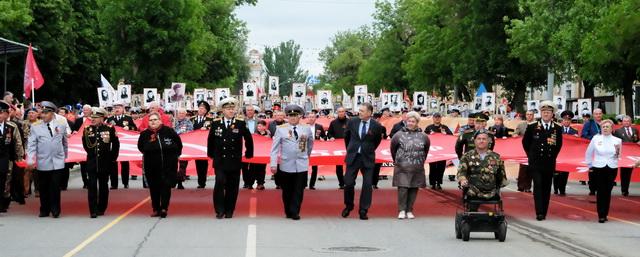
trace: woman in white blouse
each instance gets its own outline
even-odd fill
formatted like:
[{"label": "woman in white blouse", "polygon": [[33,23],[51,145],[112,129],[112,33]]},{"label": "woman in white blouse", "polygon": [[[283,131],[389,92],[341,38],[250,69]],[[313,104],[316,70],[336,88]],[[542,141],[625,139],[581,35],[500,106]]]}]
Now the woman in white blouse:
[{"label": "woman in white blouse", "polygon": [[618,164],[622,143],[620,139],[612,135],[612,130],[613,122],[610,120],[605,120],[600,123],[601,127],[601,134],[595,135],[592,139],[587,149],[586,153],[585,160],[590,169],[595,180],[597,191],[597,210],[599,218],[598,222],[603,223],[607,221],[607,217],[609,210],[613,184],[617,174]]}]

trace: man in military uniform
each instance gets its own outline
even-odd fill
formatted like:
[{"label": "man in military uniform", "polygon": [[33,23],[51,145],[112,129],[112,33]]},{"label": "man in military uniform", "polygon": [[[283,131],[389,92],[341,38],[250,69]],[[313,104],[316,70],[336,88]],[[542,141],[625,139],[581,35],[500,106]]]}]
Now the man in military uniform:
[{"label": "man in military uniform", "polygon": [[[566,196],[566,187],[568,180],[569,172],[559,171],[555,171],[553,178],[553,186],[554,194],[558,194],[561,196]],[[578,131],[570,126],[572,118],[574,117],[574,113],[568,110],[564,110],[560,115],[562,118],[562,126],[561,130],[563,135],[571,135],[577,137],[579,137]]]},{"label": "man in military uniform", "polygon": [[[619,138],[624,142],[640,144],[640,136],[638,130],[632,126],[633,121],[631,117],[627,115],[625,115],[622,120],[622,127],[614,131],[613,135]],[[632,172],[634,168],[626,167],[620,167],[621,192],[623,196],[629,196],[629,186]]]},{"label": "man in military uniform", "polygon": [[458,130],[453,133],[460,134],[461,134],[468,130],[476,128],[475,127],[475,114],[469,114],[467,118],[468,118],[467,124],[459,127]]},{"label": "man in military uniform", "polygon": [[309,159],[313,147],[314,135],[310,127],[299,123],[303,109],[297,105],[288,105],[285,109],[288,119],[288,124],[284,124],[278,127],[273,137],[273,141],[271,149],[271,170],[273,174],[278,173],[282,189],[282,198],[286,217],[295,220],[301,219],[299,215],[303,197],[303,193],[306,186],[308,175]]},{"label": "man in military uniform", "polygon": [[[474,115],[475,118],[474,127],[473,129],[469,128],[461,132],[455,145],[455,150],[458,158],[461,158],[463,154],[475,148],[474,140],[473,139],[476,133],[486,130],[485,128],[488,118],[485,114],[479,113]],[[489,135],[490,140],[488,143],[489,150],[493,150],[495,142],[494,137],[490,132]]]},{"label": "man in military uniform", "polygon": [[24,154],[24,150],[22,144],[22,140],[17,125],[9,120],[9,111],[10,105],[4,101],[0,101],[0,213],[7,211],[11,200],[11,181],[13,161],[22,161]]},{"label": "man in military uniform", "polygon": [[[124,102],[119,101],[114,104],[114,115],[106,119],[106,123],[110,124],[112,126],[116,126],[128,131],[137,131],[137,128],[131,116],[125,114]],[[122,181],[124,188],[128,188],[129,184],[130,165],[128,161],[120,162],[120,164]],[[117,161],[110,175],[111,189],[118,189],[118,176]]]},{"label": "man in military uniform", "polygon": [[562,146],[562,131],[561,126],[553,121],[553,118],[556,108],[554,103],[550,101],[543,101],[540,108],[541,114],[541,120],[528,125],[522,140],[524,150],[527,154],[529,166],[529,172],[533,179],[533,190],[536,214],[536,219],[540,221],[546,218],[550,198],[553,173],[555,172],[556,160]]},{"label": "man in military uniform", "polygon": [[92,120],[91,125],[84,128],[82,142],[87,155],[86,162],[89,182],[88,187],[88,198],[90,214],[91,219],[104,214],[108,205],[109,188],[108,187],[109,177],[113,169],[118,169],[113,164],[118,158],[120,144],[114,127],[104,123],[104,119],[107,113],[103,108],[94,108],[91,117]]},{"label": "man in military uniform", "polygon": [[214,160],[215,181],[213,201],[216,214],[216,218],[232,218],[236,203],[239,188],[240,170],[242,159],[242,153],[243,139],[245,144],[245,156],[248,160],[253,157],[253,141],[252,136],[245,123],[242,119],[235,118],[237,100],[231,97],[227,97],[218,103],[218,108],[223,110],[223,117],[214,120],[208,136],[208,146],[207,148],[208,156]]},{"label": "man in military uniform", "polygon": [[[504,187],[509,184],[505,171],[504,162],[500,159],[500,155],[489,149],[490,134],[487,130],[482,130],[475,134],[474,141],[475,148],[464,154],[461,159],[457,174],[459,182],[462,187],[467,188],[466,194],[468,198],[486,200],[499,199],[499,188]],[[471,211],[477,211],[478,206],[470,206]]]},{"label": "man in military uniform", "polygon": [[55,218],[59,217],[61,211],[60,204],[60,177],[65,165],[65,160],[68,154],[68,143],[66,135],[66,123],[55,119],[55,114],[57,107],[52,103],[48,101],[41,102],[42,109],[42,119],[32,125],[28,140],[27,155],[27,162],[28,168],[33,169],[35,168],[39,179],[40,205],[40,213],[39,217],[46,217],[51,215]]},{"label": "man in military uniform", "polygon": [[[198,104],[198,108],[197,115],[192,118],[193,130],[210,130],[213,121],[214,120],[206,115],[210,112],[210,105],[205,101],[200,101]],[[207,174],[208,168],[208,160],[206,159],[204,160],[195,160],[196,169],[197,173],[198,181],[198,188],[204,188],[206,185]]]}]

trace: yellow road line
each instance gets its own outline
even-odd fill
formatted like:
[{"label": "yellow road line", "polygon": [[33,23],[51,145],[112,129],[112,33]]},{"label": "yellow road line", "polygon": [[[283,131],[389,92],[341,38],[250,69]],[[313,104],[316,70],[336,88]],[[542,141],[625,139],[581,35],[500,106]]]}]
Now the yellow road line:
[{"label": "yellow road line", "polygon": [[[553,200],[550,199],[550,202],[570,208],[577,210],[578,210],[598,216],[598,213],[593,211],[582,208],[568,204]],[[608,219],[614,220],[628,224],[640,227],[640,223],[638,223],[627,220],[609,215]],[[520,193],[524,195],[528,195],[529,197],[533,197],[533,195],[528,193],[520,192]],[[515,192],[519,192],[518,191],[510,188],[505,188],[507,189]]]},{"label": "yellow road line", "polygon": [[111,222],[103,227],[85,240],[63,256],[64,257],[70,257],[76,254],[93,241],[105,232],[118,223],[127,216],[134,211],[143,205],[147,203],[150,199],[150,197],[147,197],[131,208],[124,213],[119,216]]}]

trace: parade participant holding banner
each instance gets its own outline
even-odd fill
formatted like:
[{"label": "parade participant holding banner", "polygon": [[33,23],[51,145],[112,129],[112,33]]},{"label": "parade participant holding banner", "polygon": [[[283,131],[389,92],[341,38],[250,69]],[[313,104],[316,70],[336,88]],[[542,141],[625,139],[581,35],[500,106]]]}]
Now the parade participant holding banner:
[{"label": "parade participant holding banner", "polygon": [[[132,117],[125,114],[124,102],[118,100],[114,105],[114,115],[108,118],[107,118],[106,122],[114,126],[120,127],[128,131],[136,131],[137,129]],[[124,188],[128,188],[129,184],[130,164],[127,160],[124,162],[120,162],[121,174],[121,178]],[[118,175],[117,162],[115,167],[110,175],[111,189],[118,189]]]},{"label": "parade participant holding banner", "polygon": [[[438,161],[429,163],[429,183],[432,189],[442,190],[441,184],[443,183],[443,177],[446,167],[446,161]],[[449,128],[445,125],[441,123],[442,117],[440,113],[436,113],[432,115],[433,123],[425,128],[424,132],[427,134],[434,134],[438,133],[446,135],[451,135],[453,134]]]},{"label": "parade participant holding banner", "polygon": [[[192,131],[193,131],[193,124],[191,120],[187,119],[187,111],[183,108],[179,108],[177,111],[177,117],[175,121],[174,126],[175,130],[178,135]],[[188,164],[188,160],[181,160],[178,164],[177,189],[181,190],[185,188],[182,183],[186,180],[186,171]]]},{"label": "parade participant holding banner", "polygon": [[32,125],[28,141],[27,154],[27,162],[28,168],[37,170],[39,181],[40,203],[41,204],[39,217],[47,217],[51,214],[54,218],[58,218],[61,212],[60,201],[60,177],[65,164],[65,160],[68,154],[68,148],[66,132],[67,124],[54,119],[57,108],[53,103],[44,100],[41,104],[42,108],[42,120],[37,122]]},{"label": "parade participant holding banner", "polygon": [[[210,130],[213,121],[214,120],[206,115],[210,112],[210,105],[205,101],[199,101],[198,104],[198,108],[197,115],[192,118],[193,130]],[[204,188],[206,185],[207,173],[209,168],[207,159],[203,160],[195,160],[196,169],[197,173],[198,181],[198,188]]]},{"label": "parade participant holding banner", "polygon": [[359,108],[359,117],[349,120],[344,133],[345,139],[345,147],[347,151],[345,159],[347,170],[344,179],[345,183],[344,198],[345,207],[341,213],[342,217],[347,218],[354,207],[355,187],[356,178],[359,171],[362,173],[363,181],[360,198],[359,209],[359,218],[362,220],[368,220],[367,212],[371,205],[372,197],[372,189],[373,171],[375,160],[375,152],[382,139],[382,125],[372,119],[373,106],[369,103],[364,103]]},{"label": "parade participant holding banner", "polygon": [[15,161],[22,161],[24,154],[24,150],[21,136],[17,125],[9,120],[9,113],[10,105],[4,101],[0,101],[0,142],[3,142],[0,145],[0,213],[7,212],[11,199],[10,189],[12,172],[12,163]]},{"label": "parade participant holding banner", "polygon": [[[621,121],[623,126],[615,131],[614,135],[619,138],[624,142],[636,143],[640,144],[640,136],[637,129],[631,126],[632,122],[632,118],[626,114]],[[622,167],[621,166],[620,171],[621,191],[623,196],[629,196],[629,186],[633,169],[634,168]]]},{"label": "parade participant holding banner", "polygon": [[[519,170],[517,179],[517,183],[518,191],[523,192],[531,192],[532,184],[532,178],[528,170],[528,165],[520,163],[519,166]],[[526,129],[529,124],[535,123],[534,119],[535,115],[533,111],[530,110],[525,112],[525,121],[519,123],[516,128],[513,137],[520,137],[525,135]]]},{"label": "parade participant holding banner", "polygon": [[541,114],[541,120],[528,125],[522,140],[523,147],[528,157],[529,171],[533,179],[533,189],[536,215],[536,219],[540,221],[546,219],[549,204],[553,174],[555,172],[556,160],[562,146],[563,140],[561,126],[553,121],[553,116],[555,112],[556,108],[553,102],[549,101],[543,101],[540,108]]},{"label": "parade participant holding banner", "polygon": [[[581,137],[586,139],[591,140],[593,136],[601,133],[600,121],[602,121],[603,111],[599,108],[593,109],[593,119],[589,119],[584,123],[583,128],[581,133]],[[588,177],[589,181],[588,180],[589,191],[590,191],[589,195],[595,195],[597,188],[594,182],[592,182],[593,178],[593,173],[589,173]],[[584,101],[583,104],[588,102]]]},{"label": "parade participant holding banner", "polygon": [[[555,171],[553,179],[553,186],[554,194],[558,194],[561,196],[566,196],[566,187],[568,180],[569,172]],[[562,121],[561,123],[562,127],[562,131],[563,135],[572,135],[579,138],[578,131],[570,126],[571,120],[574,116],[573,112],[566,110],[561,113]]]},{"label": "parade participant holding banner", "polygon": [[[326,140],[325,130],[322,125],[316,123],[317,117],[319,112],[315,109],[307,114],[307,124],[309,125],[312,132],[315,140],[319,140],[323,141]],[[318,166],[312,166],[312,172],[309,183],[309,189],[315,190],[315,185],[317,177],[318,170]]]},{"label": "parade participant holding banner", "polygon": [[237,100],[232,97],[228,97],[217,103],[218,108],[223,111],[223,117],[215,119],[208,136],[207,155],[214,160],[215,178],[215,182],[213,198],[213,202],[216,214],[216,218],[232,218],[234,213],[237,199],[240,176],[240,170],[242,159],[242,148],[244,139],[245,151],[245,157],[249,159],[253,157],[253,139],[243,119],[235,118]]},{"label": "parade participant holding banner", "polygon": [[602,223],[606,222],[610,207],[611,197],[611,191],[617,174],[618,164],[622,146],[622,140],[612,135],[613,122],[610,120],[605,120],[600,123],[601,129],[601,134],[596,135],[592,138],[585,154],[585,161],[590,169],[589,173],[593,173],[594,180],[590,181],[594,183],[595,181],[597,196],[596,195],[597,211],[599,219],[598,222]]},{"label": "parade participant holding banner", "polygon": [[[346,115],[346,111],[344,107],[340,107],[336,110],[337,114],[337,118],[331,121],[329,127],[327,131],[327,140],[331,140],[340,139],[345,137],[345,130],[349,119]],[[336,165],[336,174],[339,184],[339,189],[344,189],[345,183],[344,178],[343,165]]]},{"label": "parade participant holding banner", "polygon": [[[256,111],[260,111],[258,107],[250,104],[243,107],[244,120],[248,130],[252,134],[254,134],[257,126]],[[242,166],[242,170],[241,168],[243,183],[244,183],[243,188],[248,189],[253,189],[253,185],[255,182],[255,174],[251,170],[251,164],[242,162]]]},{"label": "parade participant holding banner", "polygon": [[288,119],[288,124],[284,124],[278,127],[273,137],[273,141],[270,154],[271,160],[271,172],[278,175],[282,189],[282,198],[286,217],[294,220],[298,220],[304,193],[304,189],[307,183],[309,163],[309,158],[313,149],[314,135],[309,125],[299,124],[300,119],[303,113],[303,109],[297,105],[288,105],[285,109]]},{"label": "parade participant holding banner", "polygon": [[164,218],[167,216],[171,195],[171,189],[175,187],[177,174],[178,160],[182,152],[183,145],[181,139],[173,129],[164,125],[161,121],[161,115],[155,112],[148,115],[149,127],[140,133],[138,141],[138,149],[143,155],[143,165],[151,197],[153,212],[150,217],[159,217]]},{"label": "parade participant holding banner", "polygon": [[394,162],[393,186],[398,187],[398,219],[403,219],[407,218],[411,219],[415,218],[413,211],[413,206],[417,196],[418,189],[426,187],[426,179],[424,166],[430,147],[430,140],[426,133],[422,133],[422,130],[418,126],[420,119],[420,115],[416,112],[408,112],[406,120],[406,125],[399,131],[394,136],[391,141],[390,151]]},{"label": "parade participant holding banner", "polygon": [[82,141],[83,147],[87,154],[86,165],[89,180],[88,189],[88,198],[90,217],[93,218],[104,215],[108,205],[109,189],[108,187],[109,177],[113,169],[118,169],[113,164],[118,159],[120,144],[114,127],[105,124],[104,119],[108,112],[102,108],[94,108],[91,117],[92,121],[91,125],[84,127]]}]

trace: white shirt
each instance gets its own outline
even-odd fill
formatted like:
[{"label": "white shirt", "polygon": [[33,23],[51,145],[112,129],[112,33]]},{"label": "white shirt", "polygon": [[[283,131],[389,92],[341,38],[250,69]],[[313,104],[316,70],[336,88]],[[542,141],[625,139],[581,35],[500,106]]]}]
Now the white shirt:
[{"label": "white shirt", "polygon": [[0,134],[4,134],[5,124],[3,121],[1,124],[0,122]]},{"label": "white shirt", "polygon": [[230,128],[228,127],[232,124],[230,123],[233,123],[233,119],[227,119],[226,117],[223,119],[225,127],[228,128]]},{"label": "white shirt", "polygon": [[606,166],[610,168],[617,168],[619,159],[620,153],[617,153],[615,145],[619,145],[620,148],[622,145],[621,139],[616,137],[612,135],[605,136],[601,134],[597,134],[592,138],[588,147],[585,154],[585,161],[589,167],[602,168]]}]

